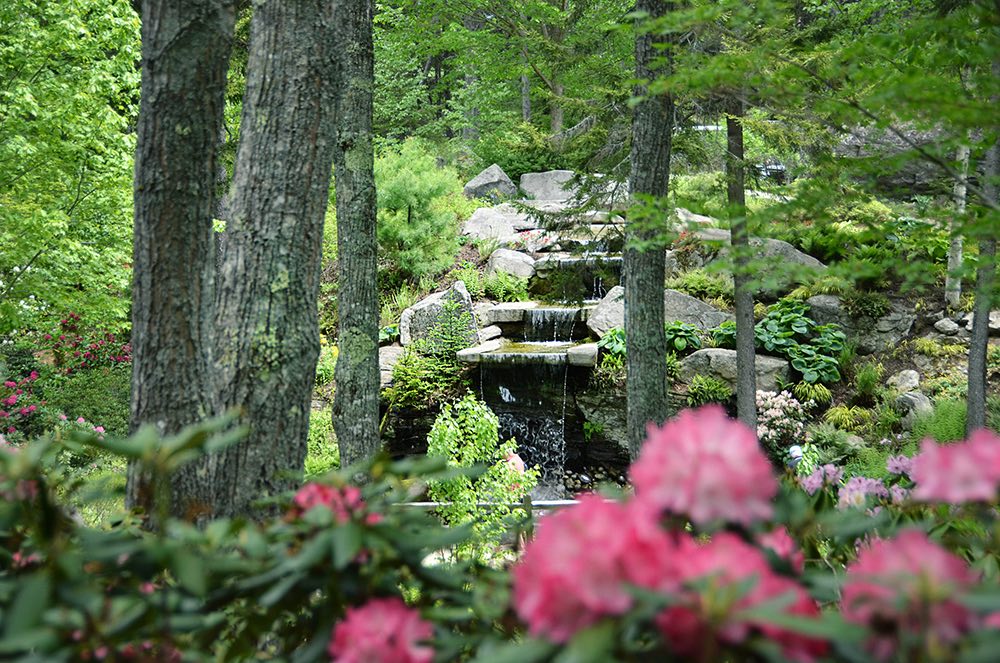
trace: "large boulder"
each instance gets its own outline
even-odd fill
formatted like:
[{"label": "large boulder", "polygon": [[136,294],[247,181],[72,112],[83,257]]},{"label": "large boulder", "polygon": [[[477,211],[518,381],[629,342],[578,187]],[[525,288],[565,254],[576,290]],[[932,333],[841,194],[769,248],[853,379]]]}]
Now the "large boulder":
[{"label": "large boulder", "polygon": [[[988,323],[988,336],[1000,336],[1000,310],[994,310],[989,312]],[[973,330],[975,315],[971,314],[967,317],[966,330],[970,332]]]},{"label": "large boulder", "polygon": [[806,300],[810,308],[808,316],[820,324],[839,324],[847,337],[857,342],[857,350],[859,354],[869,354],[886,351],[895,347],[910,334],[916,319],[914,312],[894,303],[886,314],[877,320],[869,318],[854,318],[844,308],[839,297],[831,295],[817,295]]},{"label": "large boulder", "polygon": [[495,240],[501,244],[511,244],[517,241],[518,236],[511,213],[501,207],[478,208],[463,225],[461,233],[477,240]]},{"label": "large boulder", "polygon": [[463,193],[469,198],[500,197],[514,197],[517,193],[517,187],[499,165],[493,164],[464,185]]},{"label": "large boulder", "polygon": [[[713,329],[723,322],[734,319],[732,315],[716,308],[698,299],[674,290],[666,289],[663,294],[666,322],[682,321],[694,325],[702,330]],[[599,337],[603,337],[611,328],[624,326],[624,287],[615,285],[590,313],[587,322],[588,327]]]},{"label": "large boulder", "polygon": [[537,200],[560,201],[571,199],[575,197],[576,191],[566,186],[575,175],[573,171],[567,170],[554,170],[538,173],[523,173],[520,179],[520,188],[528,198]]},{"label": "large boulder", "polygon": [[[680,361],[681,378],[688,383],[695,375],[707,375],[722,380],[735,389],[737,378],[736,350],[711,348],[697,351]],[[787,360],[763,355],[756,355],[755,362],[756,385],[758,390],[769,391],[781,391],[780,385],[789,383],[792,375],[791,366]]]},{"label": "large boulder", "polygon": [[393,369],[405,352],[404,348],[398,345],[390,345],[380,347],[378,352],[379,358],[380,384],[380,388],[384,389],[392,384],[392,379]]},{"label": "large boulder", "polygon": [[918,420],[927,416],[933,412],[933,406],[929,398],[924,394],[918,391],[913,391],[901,394],[896,398],[895,403],[896,408],[902,415],[901,425],[904,430],[912,430]]},{"label": "large boulder", "polygon": [[446,310],[445,306],[447,302],[454,302],[458,305],[451,314],[459,318],[466,314],[467,346],[475,345],[478,341],[476,318],[474,314],[471,297],[462,281],[456,281],[448,290],[432,294],[408,308],[402,313],[400,323],[400,344],[405,347],[419,340],[431,338],[434,328],[445,322]]},{"label": "large boulder", "polygon": [[914,146],[933,149],[942,143],[944,131],[940,128],[921,130],[906,125],[895,127],[901,135],[884,128],[857,126],[842,134],[841,142],[834,147],[834,154],[842,158],[866,161],[876,167],[870,167],[866,183],[874,184],[881,191],[892,194],[905,193],[908,197],[915,193],[940,193],[950,190],[950,185],[942,175],[939,168],[928,160],[919,158],[904,158],[914,156]]},{"label": "large boulder", "polygon": [[487,274],[493,274],[499,272],[510,274],[525,279],[531,278],[535,272],[535,260],[526,254],[521,252],[501,248],[496,250],[490,255],[486,268]]}]

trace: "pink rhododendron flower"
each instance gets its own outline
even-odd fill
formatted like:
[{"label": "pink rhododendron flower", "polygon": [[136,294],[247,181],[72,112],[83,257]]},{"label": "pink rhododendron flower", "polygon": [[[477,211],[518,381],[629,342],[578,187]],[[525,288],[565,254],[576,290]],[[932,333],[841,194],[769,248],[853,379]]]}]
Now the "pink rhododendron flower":
[{"label": "pink rhododendron flower", "polygon": [[104,433],[105,431],[104,427],[102,426],[95,426],[93,430],[98,433]]},{"label": "pink rhododendron flower", "polygon": [[420,643],[431,639],[433,632],[432,625],[422,619],[417,611],[406,606],[400,598],[373,599],[362,606],[348,609],[344,620],[335,625],[328,651],[333,663],[430,663],[434,656],[433,648]]},{"label": "pink rhododendron flower", "polygon": [[866,505],[868,496],[885,498],[889,496],[889,491],[881,480],[859,476],[854,476],[846,484],[840,487],[838,495],[838,508],[843,509],[854,507],[862,507]]},{"label": "pink rhododendron flower", "polygon": [[920,454],[913,458],[912,477],[915,483],[913,498],[923,501],[939,501],[957,505],[965,502],[976,501],[993,502],[1000,482],[1000,436],[985,429],[973,432],[967,441],[955,444],[941,445],[928,438],[923,441]]},{"label": "pink rhododendron flower", "polygon": [[76,423],[81,424],[85,424],[86,422],[86,420],[82,417],[78,417],[78,420],[77,418]]},{"label": "pink rhododendron flower", "polygon": [[[786,596],[792,600],[784,609],[786,613],[804,617],[815,617],[820,614],[817,605],[801,587],[791,579],[779,576],[772,571],[761,551],[729,533],[718,533],[708,543],[688,551],[680,570],[689,588],[681,592],[681,602],[664,610],[655,620],[669,647],[680,656],[698,657],[715,648],[714,641],[732,645],[742,643],[755,631],[781,646],[786,659],[803,663],[809,663],[826,654],[827,642],[788,631],[763,621],[756,622],[751,607]],[[749,588],[744,584],[751,580]]]},{"label": "pink rhododendron flower", "polygon": [[686,515],[698,525],[720,520],[749,524],[755,520],[769,518],[773,511],[771,500],[777,492],[778,485],[769,462],[759,446],[754,432],[741,423],[728,419],[720,406],[709,406],[694,410],[686,410],[660,428],[650,426],[646,442],[631,469],[631,479],[636,491],[636,498],[654,508]]},{"label": "pink rhododendron flower", "polygon": [[4,383],[4,387],[11,389],[15,389],[17,387],[17,383],[13,381],[5,381]]},{"label": "pink rhododendron flower", "polygon": [[520,474],[525,474],[525,464],[522,458],[516,453],[511,453],[505,456],[505,461],[508,466],[516,472]]},{"label": "pink rhododendron flower", "polygon": [[772,551],[780,558],[785,560],[799,573],[803,573],[805,561],[804,554],[789,534],[785,526],[779,526],[772,531],[758,535],[757,540],[759,545]]},{"label": "pink rhododendron flower", "polygon": [[[346,523],[354,517],[363,515],[367,505],[362,498],[360,489],[352,485],[348,485],[340,488],[318,483],[308,483],[298,490],[293,499],[295,515],[301,515],[315,507],[320,506],[328,508],[334,515],[336,521],[341,524]],[[368,514],[364,517],[365,523],[374,524],[382,519],[375,514]]]},{"label": "pink rhododendron flower", "polygon": [[867,626],[877,635],[867,644],[871,653],[881,661],[891,658],[899,645],[895,636],[899,632],[921,634],[939,644],[953,643],[972,627],[974,618],[970,610],[954,599],[956,594],[973,586],[978,579],[963,560],[929,539],[922,531],[908,530],[889,540],[876,540],[861,550],[857,560],[848,567],[841,603],[841,612],[846,620]]},{"label": "pink rhododendron flower", "polygon": [[626,586],[633,585],[666,591],[678,585],[677,561],[682,537],[674,538],[660,528],[651,511],[635,503],[622,504],[591,494],[582,496],[578,504],[542,518],[534,541],[528,544],[521,559],[512,571],[514,607],[533,635],[543,636],[556,642],[566,642],[577,632],[610,615],[621,615],[631,607],[632,600]]}]

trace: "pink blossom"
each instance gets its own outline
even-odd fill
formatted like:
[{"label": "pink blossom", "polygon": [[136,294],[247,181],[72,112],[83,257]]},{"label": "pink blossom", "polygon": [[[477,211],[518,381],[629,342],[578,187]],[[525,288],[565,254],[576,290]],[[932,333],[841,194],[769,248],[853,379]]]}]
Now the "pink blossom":
[{"label": "pink blossom", "polygon": [[4,387],[11,389],[15,389],[17,387],[17,383],[13,381],[5,381],[4,383]]},{"label": "pink blossom", "polygon": [[505,456],[505,462],[511,469],[520,474],[525,474],[525,464],[522,458],[516,453],[511,452]]},{"label": "pink blossom", "polygon": [[308,483],[298,490],[292,501],[298,516],[318,506],[326,507],[333,513],[336,521],[341,524],[348,522],[353,517],[362,513],[365,508],[365,503],[361,496],[360,490],[355,486],[349,485],[340,488],[318,483]]},{"label": "pink blossom", "polygon": [[577,632],[607,616],[622,614],[631,607],[632,600],[627,588],[632,585],[668,592],[678,585],[678,560],[685,556],[679,552],[690,539],[689,535],[670,536],[660,528],[651,511],[637,503],[621,504],[590,494],[581,497],[578,504],[546,517],[541,521],[535,539],[527,546],[521,559],[512,571],[514,607],[533,635],[544,636],[556,642],[566,642]]},{"label": "pink blossom", "polygon": [[915,483],[913,498],[923,501],[938,501],[956,505],[972,501],[992,502],[995,498],[1000,480],[1000,438],[995,433],[983,429],[974,432],[966,442],[947,445],[938,444],[930,439],[924,439],[920,453],[913,460],[912,477]]},{"label": "pink blossom", "polygon": [[[711,541],[688,552],[681,567],[683,578],[690,588],[681,592],[681,602],[663,611],[655,621],[669,646],[676,654],[693,658],[703,656],[714,649],[713,641],[731,645],[742,643],[756,630],[778,644],[788,660],[809,663],[824,655],[827,649],[827,642],[799,635],[755,618],[751,608],[787,595],[792,599],[784,609],[789,614],[812,618],[820,614],[817,605],[802,588],[791,579],[776,575],[770,568],[762,553],[733,534],[724,532],[714,535]],[[751,582],[749,588],[742,587],[747,580]]]},{"label": "pink blossom", "polygon": [[854,507],[862,507],[866,505],[869,496],[878,497],[889,497],[889,492],[881,480],[859,476],[854,476],[846,484],[840,487],[838,495],[838,508],[843,509]]},{"label": "pink blossom", "polygon": [[770,517],[773,511],[771,500],[777,492],[778,486],[769,462],[761,450],[754,433],[741,423],[728,419],[720,406],[708,406],[695,410],[686,410],[660,428],[649,426],[646,442],[631,469],[631,479],[636,491],[636,497],[653,508],[686,515],[695,523],[703,524],[718,520],[748,524],[756,520]]},{"label": "pink blossom", "polygon": [[29,379],[32,381],[37,380],[40,374],[36,371],[31,371],[29,375]]},{"label": "pink blossom", "polygon": [[908,475],[911,473],[913,464],[913,458],[902,455],[888,457],[886,465],[887,470],[890,474],[899,475]]},{"label": "pink blossom", "polygon": [[0,419],[6,418],[10,418],[10,413],[4,410],[0,410]]},{"label": "pink blossom", "polygon": [[18,398],[17,394],[13,394],[3,400],[4,405],[13,407],[12,406],[16,405]]},{"label": "pink blossom", "polygon": [[361,607],[349,608],[344,619],[334,627],[332,639],[328,649],[332,663],[431,663],[435,653],[430,646],[419,644],[431,639],[433,632],[431,624],[421,619],[418,612],[406,606],[400,598],[373,599]]},{"label": "pink blossom", "polygon": [[804,572],[805,559],[804,554],[789,534],[787,529],[783,526],[779,526],[770,532],[760,534],[756,537],[759,545],[774,552],[778,557],[786,561],[799,573]]},{"label": "pink blossom", "polygon": [[847,621],[869,626],[875,634],[868,644],[869,650],[877,659],[886,660],[892,657],[899,645],[895,637],[900,632],[921,634],[939,644],[957,641],[973,624],[973,613],[955,599],[956,594],[973,586],[978,579],[964,561],[932,541],[921,531],[907,530],[890,540],[877,540],[861,550],[857,560],[849,566],[842,594],[841,611]]},{"label": "pink blossom", "polygon": [[93,430],[100,434],[104,434],[105,430],[103,426],[95,426]]},{"label": "pink blossom", "polygon": [[85,424],[86,422],[84,418],[83,417],[79,417],[76,421],[76,423],[81,424]]},{"label": "pink blossom", "polygon": [[62,421],[66,421],[68,419],[67,415],[63,413],[59,415],[59,419]]}]

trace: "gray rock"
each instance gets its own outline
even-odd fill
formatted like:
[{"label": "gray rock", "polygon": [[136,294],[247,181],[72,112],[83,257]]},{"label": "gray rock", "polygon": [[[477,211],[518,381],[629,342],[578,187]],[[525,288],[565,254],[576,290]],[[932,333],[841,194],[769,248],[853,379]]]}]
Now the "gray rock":
[{"label": "gray rock", "polygon": [[582,343],[571,347],[567,351],[567,361],[569,365],[576,366],[583,366],[592,367],[596,365],[598,353],[598,348],[597,343]]},{"label": "gray rock", "polygon": [[903,414],[901,424],[904,430],[911,430],[918,419],[933,413],[933,406],[929,398],[919,391],[912,391],[900,395],[896,398],[895,403],[896,408]]},{"label": "gray rock", "polygon": [[[702,330],[713,329],[723,322],[734,319],[732,315],[722,311],[698,299],[674,290],[666,289],[664,295],[665,318],[669,322],[679,321],[692,324]],[[599,337],[603,337],[611,328],[624,326],[624,287],[615,285],[588,315],[587,326]]]},{"label": "gray rock", "polygon": [[499,338],[502,335],[502,331],[500,327],[495,325],[490,325],[479,330],[479,339],[481,343]]},{"label": "gray rock", "polygon": [[489,196],[494,194],[505,197],[514,197],[517,193],[517,188],[512,181],[499,165],[493,164],[466,183],[462,191],[468,198],[480,198]]},{"label": "gray rock", "polygon": [[513,275],[525,279],[531,278],[535,272],[535,260],[524,253],[507,249],[497,249],[491,254],[487,264],[486,271],[490,274],[501,272]]},{"label": "gray rock", "polygon": [[958,333],[959,329],[959,325],[954,321],[949,318],[942,318],[934,323],[934,328],[943,335],[954,335]]},{"label": "gray rock", "polygon": [[680,224],[682,223],[681,230],[694,228],[698,226],[713,225],[718,221],[712,217],[696,214],[684,208],[675,208],[675,213]]},{"label": "gray rock", "polygon": [[379,359],[380,383],[380,388],[384,389],[392,383],[392,376],[393,368],[403,355],[406,349],[398,345],[381,346],[378,351]]},{"label": "gray rock", "polygon": [[[1000,310],[993,310],[989,312],[988,333],[989,336],[1000,336]],[[966,330],[970,332],[973,330],[975,315],[973,314],[969,314],[966,324]]]},{"label": "gray rock", "polygon": [[877,320],[852,318],[843,307],[838,297],[831,295],[818,295],[808,299],[807,303],[810,307],[809,316],[820,324],[834,323],[840,325],[847,337],[857,342],[859,355],[885,351],[895,347],[910,334],[917,316],[911,311],[893,303],[889,312]]},{"label": "gray rock", "polygon": [[400,344],[405,347],[416,341],[427,338],[436,325],[442,321],[445,303],[449,301],[458,302],[457,314],[468,313],[468,345],[478,342],[477,326],[470,296],[463,281],[456,281],[448,290],[432,294],[408,308],[402,313],[400,323]]},{"label": "gray rock", "polygon": [[[736,351],[718,348],[701,349],[680,361],[681,378],[688,383],[695,375],[709,375],[725,382],[735,389],[737,376]],[[787,360],[758,354],[755,359],[755,368],[757,389],[765,391],[780,391],[779,382],[786,383],[791,379],[792,371],[791,366]]]},{"label": "gray rock", "polygon": [[916,390],[919,385],[920,377],[917,371],[911,369],[907,369],[899,372],[892,376],[886,381],[886,385],[893,388],[902,393],[909,392]]},{"label": "gray rock", "polygon": [[553,170],[539,173],[523,173],[520,179],[520,188],[528,198],[539,200],[551,200],[558,201],[569,200],[575,197],[576,191],[572,189],[567,189],[565,185],[575,176],[574,172],[569,170]]},{"label": "gray rock", "polygon": [[[939,127],[929,130],[923,130],[905,125],[895,125],[896,129],[905,136],[906,140],[891,131],[882,128],[866,126],[857,126],[842,134],[841,142],[834,147],[834,154],[842,158],[859,158],[882,164],[896,164],[879,168],[874,183],[884,193],[940,193],[946,190],[950,191],[950,183],[946,183],[939,169],[928,160],[908,158],[902,161],[898,157],[905,154],[912,154],[913,145],[932,149],[941,143],[944,131]],[[866,177],[865,184],[872,184]],[[858,171],[865,172],[865,168]]]},{"label": "gray rock", "polygon": [[495,240],[502,244],[513,244],[517,239],[517,232],[509,214],[504,210],[498,210],[498,208],[478,208],[463,225],[462,234],[478,240]]}]

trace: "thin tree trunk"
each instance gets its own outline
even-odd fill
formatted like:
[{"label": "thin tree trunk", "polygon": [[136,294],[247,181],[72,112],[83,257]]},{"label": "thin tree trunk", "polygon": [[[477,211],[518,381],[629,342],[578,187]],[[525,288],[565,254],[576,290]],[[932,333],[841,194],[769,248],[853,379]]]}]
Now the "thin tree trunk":
[{"label": "thin tree trunk", "polygon": [[954,214],[950,226],[950,239],[945,286],[945,300],[948,306],[955,308],[959,307],[962,285],[962,281],[960,272],[963,260],[963,239],[961,223],[965,213],[967,196],[966,178],[968,173],[970,150],[969,145],[960,145],[956,151],[956,160],[959,165],[958,169],[961,177],[954,182],[953,195],[955,206]]},{"label": "thin tree trunk", "polygon": [[338,82],[338,124],[335,157],[338,242],[338,273],[339,355],[335,371],[333,421],[343,466],[371,457],[379,449],[378,416],[379,377],[378,372],[378,303],[376,285],[376,200],[373,170],[372,132],[373,51],[372,40],[372,0],[339,0],[337,41],[342,56],[338,61],[336,78]]},{"label": "thin tree trunk", "polygon": [[255,3],[237,163],[234,175],[231,219],[228,225],[217,302],[218,346],[216,364],[219,409],[241,408],[249,437],[215,457],[209,482],[216,487],[215,515],[249,514],[255,501],[295,487],[305,459],[312,390],[319,349],[318,302],[323,224],[327,207],[333,155],[333,93],[334,15],[331,0],[287,0]]},{"label": "thin tree trunk", "polygon": [[564,124],[564,111],[561,99],[564,93],[564,85],[555,79],[556,74],[553,72],[551,93],[552,99],[550,105],[550,134],[555,135],[561,132]]},{"label": "thin tree trunk", "polygon": [[[986,426],[986,391],[987,385],[986,366],[987,362],[989,315],[992,306],[996,272],[996,215],[988,213],[987,221],[990,225],[983,232],[979,244],[979,264],[977,271],[975,295],[974,320],[968,360],[968,401],[967,434]],[[995,140],[986,153],[983,190],[988,202],[996,203],[1000,201],[1000,140]],[[993,61],[992,70],[995,79],[1000,80],[1000,59]],[[992,100],[995,106],[1000,104],[1000,95],[995,95]]]},{"label": "thin tree trunk", "polygon": [[[133,291],[132,330],[133,359],[130,429],[153,423],[160,434],[172,434],[213,414],[213,396],[210,367],[212,354],[215,247],[212,224],[218,140],[222,126],[227,67],[235,20],[232,0],[144,0],[142,7],[142,83],[134,184]],[[175,475],[173,513],[183,517],[210,500],[210,487],[196,481],[197,468],[188,466]],[[133,464],[128,470],[126,505],[150,508],[152,499],[149,479]]]},{"label": "thin tree trunk", "polygon": [[[663,301],[665,266],[663,230],[633,218],[627,225],[627,246],[624,257],[625,319],[627,354],[627,425],[630,453],[635,459],[643,442],[647,423],[662,423],[667,413],[665,314]],[[633,94],[644,99],[634,109],[629,186],[635,204],[644,196],[666,196],[668,189],[673,118],[673,100],[669,94],[648,97],[647,82],[655,77],[669,74],[669,64],[663,63],[654,66],[654,59],[662,56],[653,44],[666,42],[666,37],[644,33],[640,22],[635,42],[636,76],[640,81]],[[666,15],[670,5],[663,0],[638,0],[636,10],[654,18]]]},{"label": "thin tree trunk", "polygon": [[737,385],[736,394],[738,419],[756,432],[757,424],[755,362],[755,336],[753,310],[753,294],[749,286],[751,279],[749,271],[749,240],[746,215],[745,189],[744,142],[742,119],[744,115],[744,105],[741,99],[734,99],[726,119],[727,127],[727,196],[731,222],[731,250],[733,261],[733,268],[736,332]]},{"label": "thin tree trunk", "polygon": [[530,122],[532,115],[530,91],[531,87],[529,77],[525,74],[522,73],[520,77],[521,111],[522,121],[526,122]]}]

